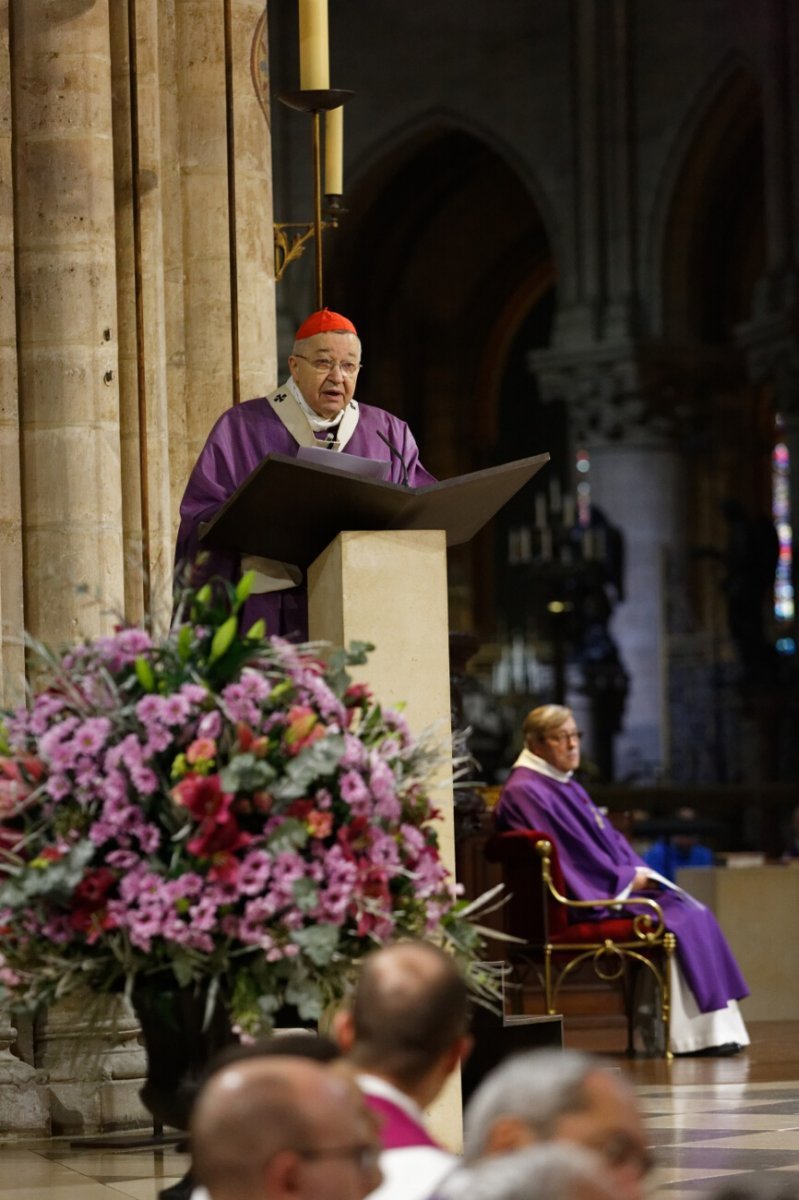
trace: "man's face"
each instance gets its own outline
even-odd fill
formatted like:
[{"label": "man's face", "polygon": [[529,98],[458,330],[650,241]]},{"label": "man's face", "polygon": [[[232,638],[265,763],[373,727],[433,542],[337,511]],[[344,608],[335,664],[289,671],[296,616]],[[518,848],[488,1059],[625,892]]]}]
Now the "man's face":
[{"label": "man's face", "polygon": [[575,1142],[599,1154],[606,1164],[613,1188],[620,1200],[642,1200],[645,1177],[651,1166],[651,1156],[646,1143],[645,1133],[632,1091],[611,1076],[599,1071],[587,1076],[584,1091],[587,1103],[581,1110],[564,1114],[557,1120],[552,1137]]},{"label": "man's face", "polygon": [[307,404],[319,416],[329,420],[338,415],[352,399],[355,391],[361,355],[360,341],[355,334],[343,333],[320,333],[302,342],[302,354],[292,354],[288,360],[291,374]]},{"label": "man's face", "polygon": [[578,767],[580,759],[580,735],[573,717],[569,716],[563,724],[550,732],[542,739],[538,739],[532,749],[536,754],[558,770],[565,772],[573,771]]},{"label": "man's face", "polygon": [[312,1118],[317,1131],[309,1155],[302,1160],[303,1191],[307,1200],[361,1200],[383,1182],[379,1164],[380,1144],[375,1120],[354,1080],[331,1069],[328,1079],[330,1085],[314,1100]]}]

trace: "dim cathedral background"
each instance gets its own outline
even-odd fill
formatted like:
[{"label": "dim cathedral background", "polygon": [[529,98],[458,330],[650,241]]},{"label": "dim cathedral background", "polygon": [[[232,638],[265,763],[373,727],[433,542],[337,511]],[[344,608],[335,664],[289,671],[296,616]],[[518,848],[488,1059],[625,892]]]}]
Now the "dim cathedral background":
[{"label": "dim cathedral background", "polygon": [[[560,697],[575,705],[599,780],[640,783],[786,785],[797,781],[797,679],[787,532],[799,509],[799,352],[797,314],[799,211],[799,9],[788,0],[442,0],[330,0],[331,86],[354,90],[344,110],[344,195],[335,226],[325,233],[325,303],[353,317],[365,344],[359,395],[410,422],[427,468],[443,478],[548,450],[553,462],[471,545],[450,555],[450,623],[468,667],[470,711],[485,723],[485,774],[508,765],[519,716],[534,703]],[[272,223],[311,220],[310,120],[276,100],[299,83],[295,0],[291,0],[0,0],[0,703],[21,695],[24,629],[54,644],[107,629],[117,618],[168,620],[174,535],[186,476],[215,418],[233,402],[268,392],[278,382],[295,327],[314,305],[312,248],[276,282]],[[775,462],[794,466],[782,478],[783,620],[773,605]]]},{"label": "dim cathedral background", "polygon": [[[795,778],[795,669],[789,621],[779,630],[767,614],[774,441],[796,454],[797,28],[799,17],[787,0],[642,4],[629,0],[551,0],[425,5],[333,0],[330,7],[331,85],[356,92],[345,109],[345,209],[325,239],[325,302],[351,313],[364,337],[366,362],[359,395],[410,420],[431,470],[442,478],[548,449],[552,468],[450,565],[452,627],[475,638],[474,666],[514,719],[530,701],[560,693],[575,704],[592,737],[588,747],[604,778],[698,782]],[[136,621],[149,609],[165,618],[177,507],[189,468],[214,419],[228,405],[274,386],[296,325],[313,302],[311,251],[275,284],[271,223],[311,219],[310,121],[275,100],[298,83],[296,4],[247,0],[36,0],[2,4],[2,503],[0,595],[4,695],[20,685],[23,627],[54,642],[107,626],[114,608]],[[787,476],[796,511],[797,469]]]}]

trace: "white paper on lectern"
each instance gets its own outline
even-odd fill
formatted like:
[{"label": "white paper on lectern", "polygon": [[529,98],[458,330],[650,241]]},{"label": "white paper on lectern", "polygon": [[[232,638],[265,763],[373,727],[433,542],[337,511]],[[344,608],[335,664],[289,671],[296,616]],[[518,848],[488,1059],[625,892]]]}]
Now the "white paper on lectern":
[{"label": "white paper on lectern", "polygon": [[341,470],[361,477],[383,481],[387,481],[390,470],[390,462],[375,460],[342,452],[336,452],[322,447],[300,447],[296,456],[300,460]]}]

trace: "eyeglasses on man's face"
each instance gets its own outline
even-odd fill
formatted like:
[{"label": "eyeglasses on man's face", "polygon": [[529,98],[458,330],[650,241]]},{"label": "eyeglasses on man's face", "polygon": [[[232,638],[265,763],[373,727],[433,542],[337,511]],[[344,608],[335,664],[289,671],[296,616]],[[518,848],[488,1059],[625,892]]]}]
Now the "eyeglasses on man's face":
[{"label": "eyeglasses on man's face", "polygon": [[579,743],[583,736],[583,732],[579,730],[569,730],[548,734],[546,738],[547,741],[558,744],[569,744],[573,742]]},{"label": "eyeglasses on man's face", "polygon": [[362,363],[348,360],[340,361],[322,357],[309,358],[301,354],[296,354],[292,357],[303,359],[317,372],[322,375],[330,375],[338,368],[345,378],[353,378],[361,368]]},{"label": "eyeglasses on man's face", "polygon": [[619,1131],[590,1147],[598,1152],[611,1168],[630,1167],[641,1177],[647,1176],[654,1168],[656,1164],[653,1154],[636,1139],[623,1132]]},{"label": "eyeglasses on man's face", "polygon": [[373,1171],[378,1165],[382,1148],[376,1145],[368,1143],[361,1143],[348,1146],[316,1149],[312,1148],[306,1148],[296,1151],[301,1158],[310,1161],[338,1158],[350,1159],[355,1163],[359,1170],[365,1173]]}]

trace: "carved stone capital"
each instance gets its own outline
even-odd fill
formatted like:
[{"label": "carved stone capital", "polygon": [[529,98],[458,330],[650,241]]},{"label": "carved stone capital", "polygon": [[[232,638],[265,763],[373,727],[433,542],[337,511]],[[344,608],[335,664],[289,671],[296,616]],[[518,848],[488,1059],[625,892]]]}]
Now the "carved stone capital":
[{"label": "carved stone capital", "polygon": [[569,406],[578,437],[592,443],[628,440],[648,443],[681,440],[694,434],[702,421],[708,395],[733,386],[736,376],[740,381],[740,361],[737,352],[712,352],[696,347],[636,346],[616,347],[600,345],[572,350],[533,351],[528,356],[528,367],[536,376],[540,394],[545,401],[563,400]]},{"label": "carved stone capital", "polygon": [[776,410],[788,417],[799,417],[799,306],[758,318],[739,326],[736,332],[737,342],[744,348],[749,378],[756,383],[772,382],[774,388],[774,402]]}]

